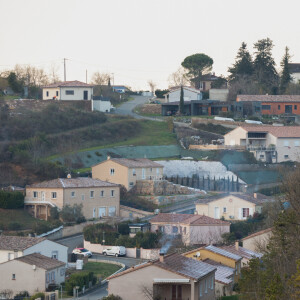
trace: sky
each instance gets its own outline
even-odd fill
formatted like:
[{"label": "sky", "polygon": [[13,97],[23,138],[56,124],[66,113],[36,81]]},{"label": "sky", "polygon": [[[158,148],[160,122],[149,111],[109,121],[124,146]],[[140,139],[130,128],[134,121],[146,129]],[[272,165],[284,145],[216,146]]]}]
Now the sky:
[{"label": "sky", "polygon": [[286,46],[290,48],[293,62],[300,62],[300,21],[299,14],[300,0],[166,0],[0,0],[0,71],[11,69],[17,64],[30,65],[48,70],[54,65],[63,80],[63,59],[66,58],[67,80],[86,81],[86,70],[89,83],[94,72],[101,72],[111,73],[114,78],[113,83],[117,85],[126,85],[135,90],[149,90],[148,80],[154,81],[160,89],[168,88],[168,76],[178,69],[185,57],[197,53],[205,53],[214,59],[213,70],[216,74],[226,76],[228,67],[233,64],[238,49],[243,41],[247,43],[249,50],[253,53],[253,44],[260,39],[269,37],[274,43],[273,54],[278,68]]}]

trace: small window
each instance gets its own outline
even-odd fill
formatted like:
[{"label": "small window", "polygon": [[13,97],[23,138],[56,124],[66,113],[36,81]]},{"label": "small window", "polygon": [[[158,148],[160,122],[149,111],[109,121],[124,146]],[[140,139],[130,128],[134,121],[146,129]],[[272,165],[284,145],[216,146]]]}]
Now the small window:
[{"label": "small window", "polygon": [[90,198],[94,198],[94,191],[90,191]]},{"label": "small window", "polygon": [[146,177],[145,173],[145,169],[143,167],[142,170],[142,179],[145,179]]},{"label": "small window", "polygon": [[271,105],[262,105],[262,110],[270,110],[271,109]]},{"label": "small window", "polygon": [[164,226],[158,226],[158,228],[159,232],[163,233],[164,231]]},{"label": "small window", "polygon": [[135,176],[136,176],[136,170],[134,168],[132,171],[132,175]]},{"label": "small window", "polygon": [[113,190],[111,190],[111,197],[114,197],[115,195],[115,191]]},{"label": "small window", "polygon": [[101,190],[100,193],[100,197],[104,197],[104,190]]},{"label": "small window", "polygon": [[288,140],[284,140],[284,145],[285,147],[289,147],[289,141]]},{"label": "small window", "polygon": [[110,208],[109,206],[109,210],[108,213],[110,217],[112,217],[116,215],[116,207],[115,206],[111,206]]},{"label": "small window", "polygon": [[51,273],[51,281],[55,281],[55,273],[53,270]]},{"label": "small window", "polygon": [[58,90],[57,92],[56,90],[56,96],[60,95],[59,94]]},{"label": "small window", "polygon": [[52,251],[51,256],[51,258],[56,259],[58,259],[58,251]]},{"label": "small window", "polygon": [[178,227],[177,226],[173,226],[172,229],[173,234],[174,233],[178,233]]},{"label": "small window", "polygon": [[81,196],[82,201],[86,200],[85,199],[85,197],[83,193]]},{"label": "small window", "polygon": [[223,207],[223,213],[226,213],[227,211],[227,207]]},{"label": "small window", "polygon": [[52,192],[51,194],[51,198],[54,199],[58,198],[57,197],[57,193],[56,192]]},{"label": "small window", "polygon": [[278,110],[282,109],[281,108],[280,104],[279,106],[278,104]]},{"label": "small window", "polygon": [[152,168],[150,168],[150,172],[152,173]]},{"label": "small window", "polygon": [[74,198],[75,196],[75,191],[72,191],[71,193],[71,197]]},{"label": "small window", "polygon": [[12,274],[12,280],[16,280],[16,275],[14,274]]},{"label": "small window", "polygon": [[38,192],[36,191],[33,192],[33,197],[36,198],[38,198]]},{"label": "small window", "polygon": [[294,110],[297,110],[297,105],[294,105]]},{"label": "small window", "polygon": [[110,174],[112,177],[115,173],[115,169],[111,168],[113,169],[110,169]]},{"label": "small window", "polygon": [[65,93],[67,95],[74,95],[74,90],[66,90]]},{"label": "small window", "polygon": [[135,186],[134,185],[134,182],[130,182],[129,185],[131,187]]},{"label": "small window", "polygon": [[245,218],[249,217],[249,208],[243,208],[243,217]]},{"label": "small window", "polygon": [[263,153],[262,155],[261,153],[260,158],[263,159],[264,157]]},{"label": "small window", "polygon": [[46,276],[46,283],[49,283],[50,281],[50,273],[47,273]]},{"label": "small window", "polygon": [[49,91],[47,91],[46,94],[47,98],[49,95]]},{"label": "small window", "polygon": [[284,155],[284,159],[288,159],[289,157],[289,155]]}]

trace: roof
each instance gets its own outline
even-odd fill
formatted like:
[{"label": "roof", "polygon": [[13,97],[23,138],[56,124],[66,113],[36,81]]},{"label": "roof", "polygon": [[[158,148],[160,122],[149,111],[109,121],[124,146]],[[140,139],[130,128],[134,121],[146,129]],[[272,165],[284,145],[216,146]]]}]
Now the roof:
[{"label": "roof", "polygon": [[196,202],[196,204],[205,204],[220,200],[221,199],[229,196],[233,196],[241,199],[258,205],[271,200],[270,199],[270,198],[264,195],[259,193],[254,193],[256,194],[256,198],[254,195],[255,194],[239,193],[223,193],[213,197],[205,198],[207,199],[202,199]]},{"label": "roof", "polygon": [[[185,90],[188,90],[195,93],[200,94],[201,94],[201,91],[198,89],[196,89],[192,87],[187,86],[183,86],[184,91]],[[163,95],[167,95],[171,93],[172,93],[181,89],[181,86],[178,86],[170,88],[170,91],[167,93]]]},{"label": "roof", "polygon": [[34,184],[26,187],[29,188],[80,188],[99,187],[114,187],[119,185],[112,183],[111,183],[97,179],[90,178],[86,177],[80,177],[76,178],[60,178],[48,181],[46,181]]},{"label": "roof", "polygon": [[249,250],[240,246],[236,249],[235,245],[229,245],[227,246],[223,246],[219,247],[227,251],[240,256],[247,259],[258,258],[262,257],[262,254],[260,253]]},{"label": "roof", "polygon": [[290,73],[300,73],[300,63],[289,63],[288,65]]},{"label": "roof", "polygon": [[39,268],[46,269],[44,270],[49,270],[57,268],[65,265],[65,263],[55,259],[42,255],[38,253],[33,253],[31,254],[16,258],[15,260],[20,261],[26,263],[30,265],[34,265]]},{"label": "roof", "polygon": [[210,245],[203,248],[203,249],[207,250],[216,254],[218,254],[228,258],[232,259],[236,261],[238,261],[242,259],[243,258],[239,255],[234,254],[221,248],[213,246],[214,245]]},{"label": "roof", "polygon": [[214,81],[218,79],[219,77],[213,74],[206,74],[201,77],[201,81]]},{"label": "roof", "polygon": [[300,95],[237,95],[237,101],[240,102],[248,101],[267,102],[300,102]]},{"label": "roof", "polygon": [[205,259],[204,262],[209,264],[217,268],[215,275],[215,280],[219,282],[224,284],[228,284],[232,283],[234,279],[233,280],[235,269],[221,264],[210,259]]},{"label": "roof", "polygon": [[74,81],[69,81],[59,82],[43,86],[43,88],[50,88],[67,87],[93,87],[93,85],[82,82],[76,80]]},{"label": "roof", "polygon": [[194,280],[198,280],[212,272],[215,272],[216,268],[208,264],[201,261],[197,261],[191,258],[188,258],[176,253],[164,256],[164,260],[162,263],[158,260],[153,261],[135,266],[120,273],[111,276],[107,278],[109,280],[143,268],[153,265],[169,271],[189,278]]},{"label": "roof", "polygon": [[272,232],[272,228],[267,228],[269,229],[262,230],[247,236],[248,237],[243,238],[242,241],[247,240],[247,239],[255,237],[269,232],[271,233]]},{"label": "roof", "polygon": [[202,215],[182,214],[163,213],[159,213],[159,214],[153,217],[150,221],[150,223],[182,223],[192,225],[230,225],[230,223],[219,219],[215,219],[207,216]]},{"label": "roof", "polygon": [[281,138],[299,138],[300,136],[300,126],[280,126],[260,125],[244,125],[240,127],[242,128],[248,132],[264,132],[269,133],[276,137]]},{"label": "roof", "polygon": [[10,236],[1,235],[0,238],[0,250],[13,250],[22,251],[35,245],[45,240],[45,238],[30,237]]},{"label": "roof", "polygon": [[98,164],[97,165],[104,163],[109,160],[117,163],[121,165],[125,166],[129,168],[134,168],[153,167],[162,167],[164,166],[160,164],[145,158],[127,159],[129,158],[111,158]]},{"label": "roof", "polygon": [[112,85],[112,88],[117,89],[119,88],[124,89],[128,89],[126,86],[122,85]]}]

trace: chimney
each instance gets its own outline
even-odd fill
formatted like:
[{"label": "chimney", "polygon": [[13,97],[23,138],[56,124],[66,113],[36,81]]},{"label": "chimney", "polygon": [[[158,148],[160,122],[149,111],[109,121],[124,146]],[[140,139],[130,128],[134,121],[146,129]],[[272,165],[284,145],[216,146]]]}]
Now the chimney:
[{"label": "chimney", "polygon": [[238,252],[239,248],[239,241],[235,241],[235,248]]},{"label": "chimney", "polygon": [[257,193],[254,193],[253,196],[256,200],[257,198]]},{"label": "chimney", "polygon": [[164,254],[165,256],[164,252],[160,252],[160,254],[159,259],[162,264],[164,261]]},{"label": "chimney", "polygon": [[108,154],[107,159],[108,160],[112,159],[111,158]]}]

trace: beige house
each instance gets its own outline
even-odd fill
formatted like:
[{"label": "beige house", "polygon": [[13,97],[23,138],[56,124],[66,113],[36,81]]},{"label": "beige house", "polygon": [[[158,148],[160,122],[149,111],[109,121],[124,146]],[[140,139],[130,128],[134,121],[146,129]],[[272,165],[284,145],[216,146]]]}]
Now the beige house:
[{"label": "beige house", "polygon": [[24,203],[27,210],[32,213],[35,217],[47,220],[50,214],[51,207],[56,207],[60,209],[67,205],[82,204],[82,211],[85,218],[88,219],[107,217],[119,216],[120,204],[120,189],[119,185],[95,179],[83,177],[79,177],[77,178],[61,178],[26,186],[26,194]]},{"label": "beige house", "polygon": [[268,229],[263,230],[252,234],[242,239],[243,247],[244,248],[251,251],[261,251],[265,250],[270,238],[272,235],[272,228],[268,228]]},{"label": "beige house", "polygon": [[212,198],[203,199],[199,200],[196,204],[196,211],[198,215],[203,215],[208,216],[212,218],[219,219],[223,217],[226,220],[245,220],[256,212],[261,213],[262,209],[262,206],[265,202],[270,201],[267,197],[261,194],[256,193],[252,194],[236,193],[232,193],[228,194],[222,194]]},{"label": "beige house", "polygon": [[204,244],[217,243],[222,241],[222,234],[230,232],[230,223],[222,220],[211,218],[207,216],[200,215],[182,214],[160,213],[154,217],[149,221],[151,224],[151,231],[155,232],[159,231],[167,235],[175,236],[180,235],[183,243],[187,245],[200,244]]},{"label": "beige house", "polygon": [[107,160],[100,163],[92,167],[92,177],[95,178],[113,183],[123,185],[128,190],[134,186],[138,180],[161,180],[163,176],[163,166],[157,163],[145,158],[138,159],[116,158],[112,158],[108,157]]},{"label": "beige house", "polygon": [[300,161],[300,126],[276,126],[254,125],[246,125],[238,127],[224,135],[224,142],[226,146],[245,146],[246,149],[253,153],[256,159],[263,162],[274,163],[288,161]]},{"label": "beige house", "polygon": [[59,284],[65,281],[65,263],[42,255],[37,253],[26,255],[0,264],[0,272],[1,276],[0,285],[0,297],[1,295],[1,291],[8,290],[12,292],[13,296],[23,291],[27,291],[31,295],[32,295],[38,292],[45,292],[49,284]]},{"label": "beige house", "polygon": [[78,81],[67,81],[63,82],[60,82],[44,86],[43,87],[43,100],[65,100],[63,101],[72,100],[92,100],[93,96],[93,85]]},{"label": "beige house", "polygon": [[120,296],[124,300],[131,300],[136,299],[143,300],[149,299],[149,296],[154,296],[153,299],[159,295],[159,299],[170,300],[181,300],[185,299],[194,300],[210,300],[215,299],[214,291],[215,287],[214,285],[216,268],[203,262],[199,262],[175,253],[167,256],[161,255],[159,260],[151,261],[131,268],[108,278],[108,293]]},{"label": "beige house", "polygon": [[45,256],[55,259],[59,260],[67,264],[68,260],[68,247],[50,240],[44,238],[30,237],[10,236],[0,235],[0,263],[15,259],[22,256],[28,255],[34,253],[39,253]]}]

